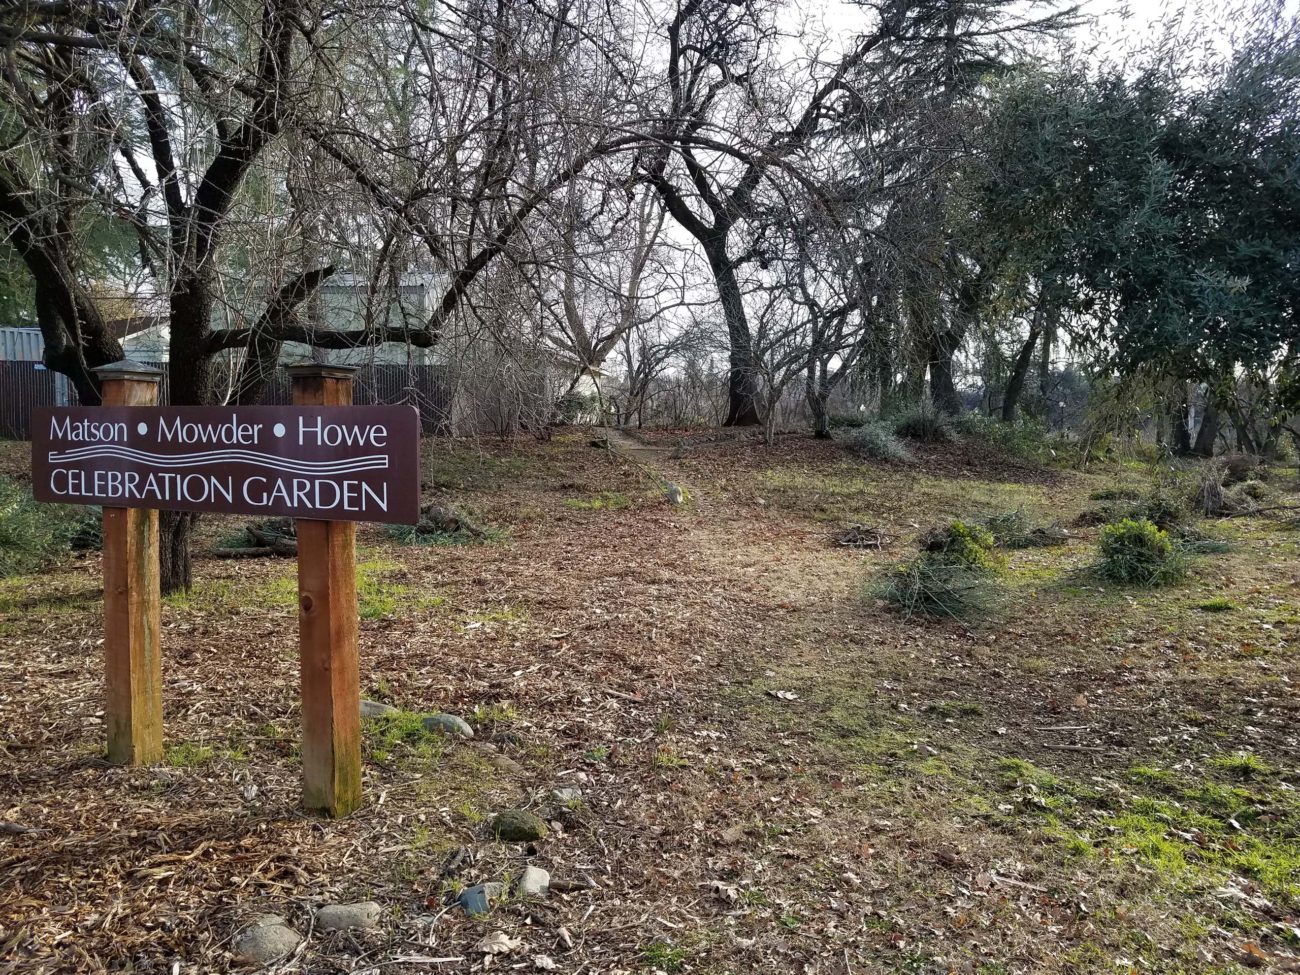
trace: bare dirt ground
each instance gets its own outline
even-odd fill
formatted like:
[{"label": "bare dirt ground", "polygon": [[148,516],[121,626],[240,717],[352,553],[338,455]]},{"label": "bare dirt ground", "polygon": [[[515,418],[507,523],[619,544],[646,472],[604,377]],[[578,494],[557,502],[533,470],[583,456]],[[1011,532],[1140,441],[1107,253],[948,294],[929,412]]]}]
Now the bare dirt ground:
[{"label": "bare dirt ground", "polygon": [[[1099,487],[1150,484],[1150,472],[1120,466],[1090,475],[1046,468],[972,447],[919,448],[915,464],[864,464],[834,445],[794,436],[769,449],[747,441],[648,435],[630,457],[575,431],[547,443],[428,444],[425,493],[501,530],[489,544],[409,547],[370,527],[361,533],[362,693],[401,708],[399,719],[366,724],[365,808],[339,822],[298,812],[297,677],[293,562],[199,559],[195,592],[164,605],[166,765],[140,770],[103,763],[98,556],[70,557],[42,574],[0,581],[0,972],[126,971],[192,973],[240,970],[233,941],[256,915],[278,913],[308,938],[276,971],[401,973],[466,971],[863,973],[1218,972],[1300,969],[1300,703],[1296,643],[1300,614],[1300,531],[1277,515],[1201,524],[1229,550],[1197,557],[1190,582],[1158,592],[1102,586],[1088,575],[1096,529],[1080,529],[1066,547],[1012,552],[995,613],[977,622],[903,620],[863,591],[873,570],[911,550],[916,532],[947,517],[1013,510],[1070,524]],[[476,919],[447,903],[465,884],[516,879],[528,863],[549,869],[555,889],[542,903],[509,897]],[[374,931],[324,934],[312,926],[320,904],[378,900],[385,914]],[[498,843],[487,826],[498,809],[533,809],[552,825],[548,837],[532,845]],[[464,715],[477,730],[472,743],[425,735],[408,716],[439,711]],[[881,552],[839,548],[833,538],[852,522],[880,528],[894,541]],[[655,473],[687,488],[688,504],[668,506]],[[0,472],[22,473],[24,445],[4,445]],[[236,524],[209,519],[205,546]],[[580,789],[580,801],[556,801],[558,787]],[[482,950],[497,931],[511,950]]]}]

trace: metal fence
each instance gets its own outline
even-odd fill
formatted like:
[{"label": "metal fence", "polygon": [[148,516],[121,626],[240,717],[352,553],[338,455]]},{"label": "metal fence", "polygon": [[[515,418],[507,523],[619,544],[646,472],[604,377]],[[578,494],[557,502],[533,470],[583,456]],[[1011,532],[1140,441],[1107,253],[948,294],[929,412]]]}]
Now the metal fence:
[{"label": "metal fence", "polygon": [[32,413],[35,408],[43,406],[72,405],[77,402],[76,394],[66,377],[47,370],[37,361],[0,361],[0,437],[12,439],[29,439]]},{"label": "metal fence", "polygon": [[[356,371],[354,382],[354,402],[359,405],[390,404],[409,404],[418,408],[425,434],[447,433],[452,423],[453,395],[448,369],[444,366],[366,365]],[[39,363],[29,361],[9,362],[0,361],[0,437],[21,440],[30,439],[32,411],[41,406],[76,405],[79,401],[75,391],[65,377],[44,369]],[[268,384],[260,402],[269,405],[291,404],[291,385],[287,373],[280,369]],[[169,403],[168,385],[165,375],[160,390],[160,403]]]}]

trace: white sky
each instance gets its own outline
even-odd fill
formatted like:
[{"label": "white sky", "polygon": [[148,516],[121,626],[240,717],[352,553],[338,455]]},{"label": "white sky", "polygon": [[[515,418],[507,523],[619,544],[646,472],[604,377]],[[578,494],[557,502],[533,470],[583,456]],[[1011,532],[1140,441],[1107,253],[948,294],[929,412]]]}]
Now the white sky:
[{"label": "white sky", "polygon": [[[1074,41],[1083,50],[1091,49],[1098,58],[1123,60],[1124,51],[1139,48],[1154,39],[1162,25],[1185,37],[1188,44],[1206,44],[1223,51],[1228,50],[1231,37],[1244,25],[1244,8],[1254,0],[1076,0],[1091,22],[1075,30]],[[814,23],[823,22],[833,35],[847,36],[864,14],[848,0],[804,0],[786,8],[784,15],[792,20],[804,18]],[[1293,17],[1300,9],[1300,0],[1284,0],[1284,9]]]}]

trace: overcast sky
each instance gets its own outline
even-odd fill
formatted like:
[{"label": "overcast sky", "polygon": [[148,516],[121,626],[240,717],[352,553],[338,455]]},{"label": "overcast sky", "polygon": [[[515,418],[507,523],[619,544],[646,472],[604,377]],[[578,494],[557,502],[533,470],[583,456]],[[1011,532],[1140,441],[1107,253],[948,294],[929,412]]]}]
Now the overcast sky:
[{"label": "overcast sky", "polygon": [[[1244,25],[1244,9],[1253,0],[1079,0],[1084,14],[1091,21],[1075,30],[1075,41],[1082,50],[1092,50],[1097,57],[1123,60],[1123,52],[1142,47],[1162,29],[1173,29],[1194,44],[1209,44],[1227,51],[1231,37]],[[861,21],[862,11],[847,0],[805,0],[786,9],[793,16],[823,21],[833,35],[849,36]],[[1293,14],[1300,9],[1300,0],[1286,0],[1286,9]]]}]

